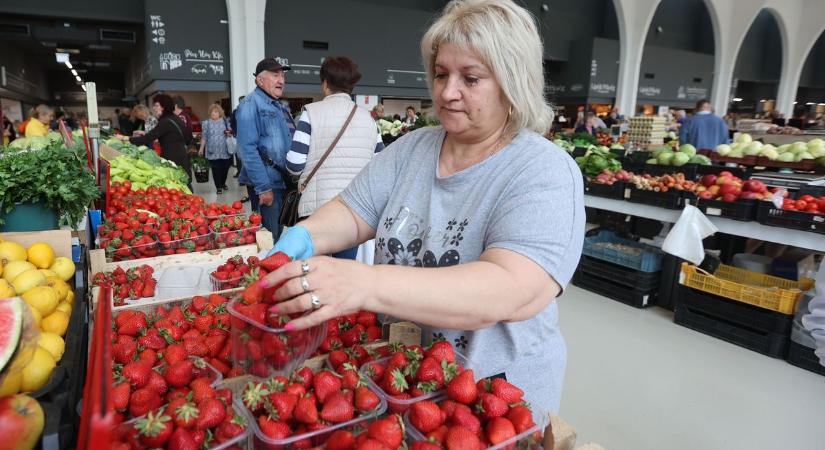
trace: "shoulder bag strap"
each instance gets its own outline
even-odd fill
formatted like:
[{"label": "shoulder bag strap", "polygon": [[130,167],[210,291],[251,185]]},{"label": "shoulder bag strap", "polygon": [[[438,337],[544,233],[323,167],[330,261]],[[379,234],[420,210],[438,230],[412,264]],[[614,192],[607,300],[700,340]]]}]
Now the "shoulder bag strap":
[{"label": "shoulder bag strap", "polygon": [[358,106],[354,105],[349,115],[341,129],[324,154],[320,159],[303,183],[299,187],[299,192],[303,192],[310,181],[330,154],[333,149],[343,135],[354,116]]}]

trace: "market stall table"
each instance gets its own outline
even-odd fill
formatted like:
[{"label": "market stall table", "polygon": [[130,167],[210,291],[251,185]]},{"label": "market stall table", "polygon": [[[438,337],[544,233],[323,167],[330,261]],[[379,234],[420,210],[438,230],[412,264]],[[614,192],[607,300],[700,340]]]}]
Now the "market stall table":
[{"label": "market stall table", "polygon": [[[717,227],[720,232],[732,235],[789,245],[821,252],[825,252],[825,240],[822,235],[808,232],[762,225],[756,222],[744,222],[718,217],[708,216],[711,222]],[[625,201],[585,195],[585,206],[598,209],[610,211],[671,223],[675,223],[681,215],[681,211],[668,209]]]}]

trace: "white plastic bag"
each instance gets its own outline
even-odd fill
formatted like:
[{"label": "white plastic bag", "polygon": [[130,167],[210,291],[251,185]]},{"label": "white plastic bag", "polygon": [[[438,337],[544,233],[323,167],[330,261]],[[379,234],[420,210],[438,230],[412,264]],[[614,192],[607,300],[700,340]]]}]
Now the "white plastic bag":
[{"label": "white plastic bag", "polygon": [[702,240],[718,231],[716,227],[702,212],[692,205],[687,205],[684,209],[680,217],[667,236],[662,246],[662,251],[680,258],[691,262],[696,265],[702,264],[705,254]]}]

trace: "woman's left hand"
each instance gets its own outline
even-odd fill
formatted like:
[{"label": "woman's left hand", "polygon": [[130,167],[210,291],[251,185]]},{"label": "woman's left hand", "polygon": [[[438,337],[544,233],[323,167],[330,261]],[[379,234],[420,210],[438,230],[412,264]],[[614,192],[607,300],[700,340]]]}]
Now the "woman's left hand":
[{"label": "woman's left hand", "polygon": [[[314,297],[320,304],[316,311],[289,322],[289,328],[302,329],[321,324],[332,318],[350,314],[366,308],[373,297],[373,290],[375,286],[372,267],[356,261],[321,256],[310,258],[304,261],[297,260],[286,264],[268,275],[259,282],[264,288],[285,282],[275,293],[275,298],[280,302],[270,309],[273,313],[284,314],[298,313],[313,309],[312,301]],[[309,271],[303,276],[304,270],[308,265]]]}]

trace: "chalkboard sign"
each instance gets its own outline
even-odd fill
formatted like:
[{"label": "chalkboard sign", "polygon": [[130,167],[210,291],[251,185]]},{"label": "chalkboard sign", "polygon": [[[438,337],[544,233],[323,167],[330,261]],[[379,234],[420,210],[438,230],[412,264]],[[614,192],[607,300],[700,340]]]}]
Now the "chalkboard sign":
[{"label": "chalkboard sign", "polygon": [[222,81],[229,81],[229,47],[226,3],[221,1],[180,0],[176,1],[160,0],[145,0],[146,45],[148,52],[150,75],[155,79]]}]

